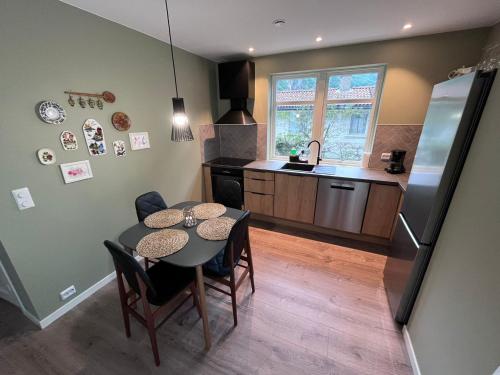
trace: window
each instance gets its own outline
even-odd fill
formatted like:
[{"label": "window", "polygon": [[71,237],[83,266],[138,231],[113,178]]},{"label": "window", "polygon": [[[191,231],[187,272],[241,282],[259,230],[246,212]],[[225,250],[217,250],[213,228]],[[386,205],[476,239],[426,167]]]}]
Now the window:
[{"label": "window", "polygon": [[292,148],[308,151],[306,147],[310,140],[317,139],[322,143],[322,160],[333,163],[360,165],[365,151],[371,148],[375,115],[377,110],[384,70],[383,66],[343,69],[286,75],[279,74],[272,76],[272,89],[270,139],[270,158],[286,158]]}]

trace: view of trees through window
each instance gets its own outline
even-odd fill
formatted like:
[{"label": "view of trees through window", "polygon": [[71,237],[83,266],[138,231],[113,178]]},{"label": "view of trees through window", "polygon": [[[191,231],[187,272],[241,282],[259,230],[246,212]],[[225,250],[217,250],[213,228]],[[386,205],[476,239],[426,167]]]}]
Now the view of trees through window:
[{"label": "view of trees through window", "polygon": [[[378,83],[382,73],[382,67],[363,69],[359,73],[354,70],[311,73],[311,76],[287,76],[273,80],[274,99],[272,108],[273,116],[274,145],[273,156],[279,157],[288,156],[291,149],[304,150],[314,134],[321,134],[322,152],[321,157],[326,160],[359,164],[362,159],[370,129],[372,125],[373,111],[376,107],[380,88]],[[317,110],[322,112],[322,116],[314,116]],[[317,93],[318,86],[324,90]]]}]

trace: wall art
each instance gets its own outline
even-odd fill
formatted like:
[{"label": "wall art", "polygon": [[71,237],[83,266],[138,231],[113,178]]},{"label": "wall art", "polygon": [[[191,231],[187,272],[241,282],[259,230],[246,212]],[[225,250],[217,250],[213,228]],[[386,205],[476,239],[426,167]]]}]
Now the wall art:
[{"label": "wall art", "polygon": [[117,140],[113,142],[113,147],[115,155],[116,156],[124,156],[126,155],[125,142],[121,140]]},{"label": "wall art", "polygon": [[46,148],[42,148],[37,151],[37,156],[41,164],[46,165],[50,165],[55,163],[56,161],[56,157],[55,153],[52,149]]},{"label": "wall art", "polygon": [[[116,99],[115,95],[109,91],[105,91],[101,94],[97,93],[89,93],[70,91],[65,91],[64,93],[69,95],[68,104],[73,107],[76,103],[72,96],[73,95],[79,96],[78,100],[78,104],[79,104],[81,108],[85,108],[88,103],[90,108],[94,108],[97,104],[97,108],[101,110],[103,109],[103,101],[107,103],[114,103]],[[88,97],[87,101],[82,97]],[[92,98],[98,98],[96,100]]]},{"label": "wall art", "polygon": [[38,104],[38,114],[41,119],[45,122],[49,124],[53,124],[58,125],[63,123],[66,118],[66,113],[64,109],[57,103],[53,101],[43,101]]},{"label": "wall art", "polygon": [[92,178],[93,176],[89,160],[84,160],[82,161],[74,162],[70,163],[60,164],[60,168],[63,176],[64,181],[66,184],[74,182]]},{"label": "wall art", "polygon": [[92,119],[87,119],[84,123],[83,130],[88,149],[91,155],[105,155],[107,151],[102,127],[96,120]]},{"label": "wall art", "polygon": [[137,150],[146,149],[150,148],[150,144],[148,132],[140,132],[138,133],[129,133],[129,137],[132,151],[133,150]]},{"label": "wall art", "polygon": [[60,138],[62,145],[64,150],[76,150],[78,149],[78,145],[77,140],[75,134],[70,131],[66,130],[61,133]]},{"label": "wall art", "polygon": [[131,121],[127,114],[126,114],[122,112],[115,112],[112,116],[111,120],[113,125],[117,130],[122,131],[128,131],[131,126]]}]

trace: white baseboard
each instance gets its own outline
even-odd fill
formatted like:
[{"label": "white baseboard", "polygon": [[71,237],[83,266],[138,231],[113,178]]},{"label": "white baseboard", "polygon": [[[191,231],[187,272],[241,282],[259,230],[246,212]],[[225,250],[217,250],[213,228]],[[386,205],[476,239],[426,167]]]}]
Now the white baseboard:
[{"label": "white baseboard", "polygon": [[421,375],[421,373],[416,356],[414,350],[410,335],[406,325],[405,324],[402,331],[404,340],[410,361],[410,362],[413,372],[414,375]]},{"label": "white baseboard", "polygon": [[102,279],[78,295],[67,303],[62,306],[50,314],[39,322],[40,328],[44,329],[58,319],[71,310],[79,304],[88,298],[100,289],[116,278],[116,273],[114,270],[112,273],[106,276]]},{"label": "white baseboard", "polygon": [[[46,328],[48,326],[71,310],[79,304],[84,301],[103,287],[116,278],[116,272],[114,271],[102,279],[90,287],[56,310],[41,320],[36,319],[35,317],[25,310],[23,311],[25,315],[42,329]],[[136,256],[136,260],[140,261],[144,258],[140,256]]]}]

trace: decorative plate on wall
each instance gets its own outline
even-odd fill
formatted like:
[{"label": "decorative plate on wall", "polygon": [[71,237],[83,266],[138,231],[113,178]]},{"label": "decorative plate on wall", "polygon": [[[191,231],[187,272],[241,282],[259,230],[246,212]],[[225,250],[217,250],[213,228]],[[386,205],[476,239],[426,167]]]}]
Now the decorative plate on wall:
[{"label": "decorative plate on wall", "polygon": [[124,156],[126,155],[125,142],[122,140],[117,140],[113,142],[113,145],[115,156]]},{"label": "decorative plate on wall", "polygon": [[48,148],[42,148],[37,151],[37,156],[41,164],[46,165],[50,165],[55,163],[56,162],[56,158],[55,153],[54,151]]},{"label": "decorative plate on wall", "polygon": [[57,125],[63,123],[66,117],[66,113],[64,109],[57,103],[52,101],[44,101],[39,104],[38,109],[38,113],[41,119],[45,122],[49,124],[55,124]]},{"label": "decorative plate on wall", "polygon": [[131,126],[131,121],[129,117],[125,113],[121,112],[115,112],[112,116],[112,123],[115,128],[120,131],[128,131]]},{"label": "decorative plate on wall", "polygon": [[63,131],[60,136],[60,139],[64,150],[76,150],[78,149],[78,145],[76,137],[71,131]]},{"label": "decorative plate on wall", "polygon": [[88,119],[84,122],[83,131],[90,155],[104,155],[107,151],[102,127],[96,120],[92,119]]}]

